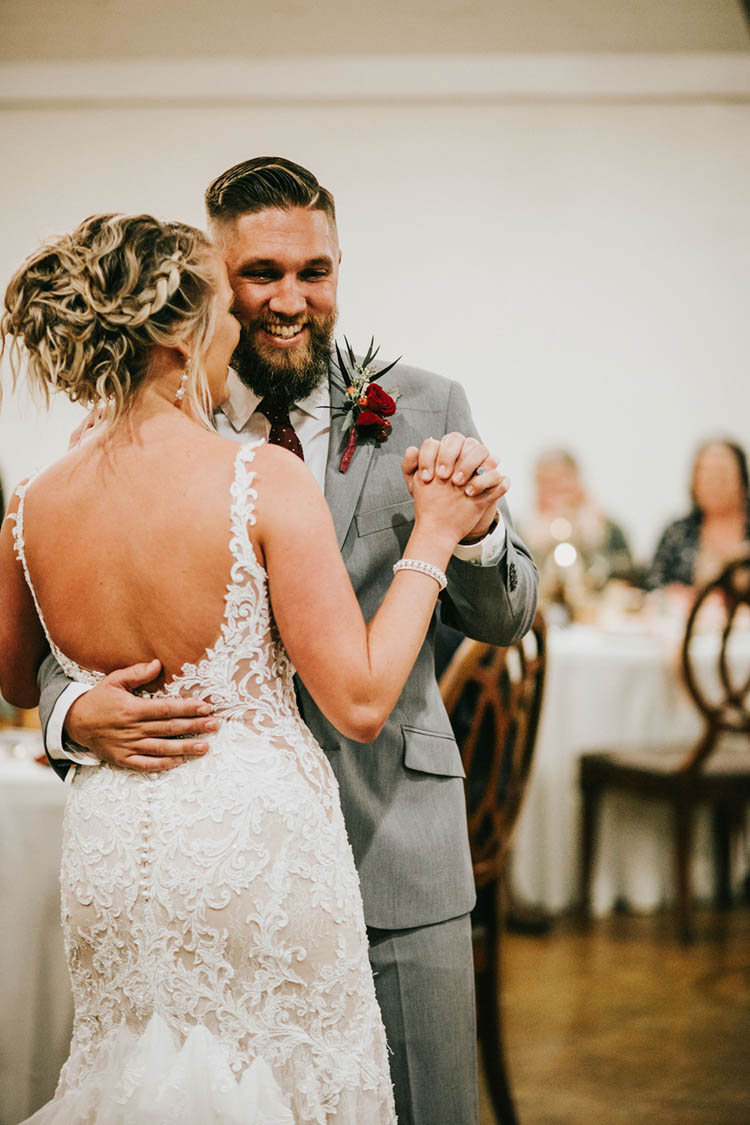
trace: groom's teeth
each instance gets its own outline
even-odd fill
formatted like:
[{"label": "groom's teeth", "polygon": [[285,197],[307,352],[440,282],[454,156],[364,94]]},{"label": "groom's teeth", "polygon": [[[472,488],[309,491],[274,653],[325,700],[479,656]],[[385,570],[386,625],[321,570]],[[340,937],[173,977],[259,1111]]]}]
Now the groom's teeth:
[{"label": "groom's teeth", "polygon": [[290,338],[298,334],[305,325],[302,323],[293,326],[267,324],[266,330],[271,334],[283,338]]}]

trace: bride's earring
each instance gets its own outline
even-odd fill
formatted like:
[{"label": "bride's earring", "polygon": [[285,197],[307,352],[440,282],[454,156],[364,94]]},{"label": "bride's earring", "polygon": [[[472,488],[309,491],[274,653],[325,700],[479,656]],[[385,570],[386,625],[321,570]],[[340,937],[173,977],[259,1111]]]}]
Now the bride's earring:
[{"label": "bride's earring", "polygon": [[175,405],[180,407],[185,394],[190,371],[190,359],[186,357],[186,365],[180,383],[179,387],[176,392],[175,399]]}]

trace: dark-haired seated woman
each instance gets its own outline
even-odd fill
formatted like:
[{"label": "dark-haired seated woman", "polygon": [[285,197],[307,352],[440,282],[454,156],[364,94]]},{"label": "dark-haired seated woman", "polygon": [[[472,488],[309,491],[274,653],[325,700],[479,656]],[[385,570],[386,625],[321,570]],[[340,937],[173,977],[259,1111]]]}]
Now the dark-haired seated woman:
[{"label": "dark-haired seated woman", "polygon": [[750,496],[747,459],[743,449],[735,442],[722,439],[709,442],[700,447],[694,459],[690,492],[692,508],[688,515],[669,524],[662,535],[647,577],[647,586],[652,589],[673,585],[699,587],[716,577],[724,565],[750,545]]}]

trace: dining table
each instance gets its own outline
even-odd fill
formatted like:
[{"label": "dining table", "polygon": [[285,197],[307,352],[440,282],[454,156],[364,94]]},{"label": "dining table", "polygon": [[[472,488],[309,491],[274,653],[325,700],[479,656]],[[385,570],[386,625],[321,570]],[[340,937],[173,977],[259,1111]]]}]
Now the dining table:
[{"label": "dining table", "polygon": [[[580,905],[581,801],[578,784],[579,760],[585,752],[631,745],[654,749],[682,743],[687,751],[704,729],[702,715],[684,685],[680,662],[684,621],[674,617],[655,618],[644,614],[615,618],[604,624],[574,624],[548,628],[546,679],[532,770],[514,838],[510,875],[513,894],[522,902],[556,915]],[[591,896],[591,913],[601,916],[619,907],[647,913],[673,903],[675,888],[674,832],[671,811],[666,805],[618,792],[605,792],[599,807]],[[692,861],[692,886],[697,899],[710,899],[714,888],[713,846],[709,810],[698,810]],[[716,687],[719,638],[714,630],[695,637],[693,661],[708,696]],[[731,665],[746,672],[750,664],[750,629],[745,627],[732,636]],[[737,855],[732,869],[736,885],[747,875],[747,856]]]}]

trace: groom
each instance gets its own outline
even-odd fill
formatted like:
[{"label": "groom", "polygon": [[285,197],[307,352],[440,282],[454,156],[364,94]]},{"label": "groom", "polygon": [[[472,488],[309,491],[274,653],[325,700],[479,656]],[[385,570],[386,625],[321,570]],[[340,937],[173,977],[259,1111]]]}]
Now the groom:
[{"label": "groom", "polygon": [[[477,438],[464,393],[455,382],[400,364],[383,378],[383,390],[400,392],[385,441],[362,434],[346,472],[339,471],[347,435],[341,432],[346,380],[331,359],[340,255],[333,199],[310,172],[282,158],[259,158],[234,167],[215,180],[205,194],[211,231],[225,258],[243,331],[230,376],[231,396],[217,415],[218,431],[241,442],[261,436],[280,441],[301,454],[326,493],[347,567],[366,619],[372,616],[391,580],[393,563],[401,557],[413,521],[413,504],[401,472],[440,473],[469,481],[476,470],[496,464]],[[460,758],[435,680],[432,628],[400,699],[378,739],[369,747],[346,740],[323,718],[302,684],[298,685],[303,716],[327,754],[339,783],[343,810],[360,877],[377,993],[391,1050],[397,1114],[402,1125],[474,1125],[478,1119],[470,910],[474,901]],[[41,673],[41,711],[48,749],[56,768],[103,759],[130,768],[163,768],[208,748],[204,738],[216,721],[201,715],[195,701],[139,699],[130,692],[156,675],[154,664],[116,672],[92,689],[69,683],[49,657]],[[535,606],[537,574],[529,554],[512,529],[504,502],[486,511],[448,566],[442,618],[472,637],[502,645],[510,643],[529,628]]]}]

